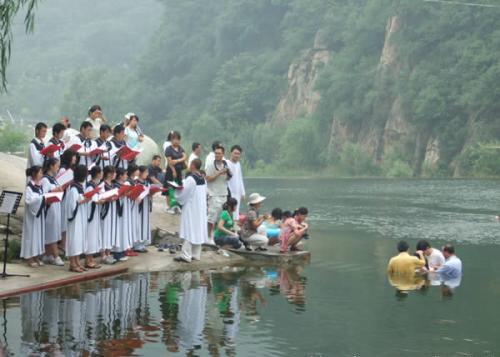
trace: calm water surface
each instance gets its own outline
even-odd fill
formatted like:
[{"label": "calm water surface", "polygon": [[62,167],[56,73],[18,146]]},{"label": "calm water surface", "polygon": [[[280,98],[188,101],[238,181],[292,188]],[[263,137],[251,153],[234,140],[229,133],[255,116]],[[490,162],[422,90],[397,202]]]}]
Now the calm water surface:
[{"label": "calm water surface", "polygon": [[[500,225],[493,217],[500,209],[498,199],[500,182],[492,181],[409,180],[248,180],[249,191],[258,191],[268,197],[265,208],[295,208],[303,204],[310,209],[311,237],[306,246],[312,253],[312,264],[284,269],[273,267],[248,267],[179,274],[162,273],[136,274],[25,295],[3,302],[3,319],[0,313],[0,343],[7,352],[18,356],[35,355],[60,356],[87,355],[128,356],[132,355],[247,356],[500,356]],[[460,286],[450,289],[445,286],[427,286],[405,294],[397,293],[387,280],[385,269],[399,239],[407,239],[413,247],[420,238],[427,238],[435,247],[452,241],[464,263],[465,273]]]}]

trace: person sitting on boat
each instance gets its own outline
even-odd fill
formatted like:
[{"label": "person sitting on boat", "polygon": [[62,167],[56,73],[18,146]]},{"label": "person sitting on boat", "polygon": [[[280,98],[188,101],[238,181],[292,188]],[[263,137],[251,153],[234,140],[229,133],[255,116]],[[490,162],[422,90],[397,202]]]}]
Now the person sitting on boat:
[{"label": "person sitting on boat", "polygon": [[305,207],[301,207],[296,210],[292,217],[287,211],[287,215],[283,214],[284,217],[287,217],[282,224],[280,238],[280,252],[283,253],[287,252],[290,247],[290,251],[299,251],[298,244],[306,235],[308,229],[308,225],[305,221],[307,217],[308,213],[308,209]]},{"label": "person sitting on boat", "polygon": [[214,234],[214,240],[216,245],[221,246],[229,246],[234,249],[239,249],[242,245],[240,241],[239,234],[235,232],[234,228],[234,222],[233,215],[238,205],[238,201],[231,196],[223,206],[223,210],[219,216],[219,219],[216,226]]},{"label": "person sitting on boat", "polygon": [[[268,245],[268,238],[264,235],[257,232],[258,227],[269,217],[267,216],[259,216],[259,210],[262,203],[266,198],[257,193],[252,193],[249,197],[248,203],[249,209],[245,217],[241,232],[243,241],[250,247],[255,247],[257,251],[263,251],[268,250],[264,247]],[[250,249],[252,248],[246,247]]]},{"label": "person sitting on boat", "polygon": [[269,240],[268,245],[274,245],[279,243],[279,239],[281,222],[283,212],[280,208],[276,208],[271,211],[271,216],[262,223],[259,227],[258,231],[259,233],[267,236]]}]

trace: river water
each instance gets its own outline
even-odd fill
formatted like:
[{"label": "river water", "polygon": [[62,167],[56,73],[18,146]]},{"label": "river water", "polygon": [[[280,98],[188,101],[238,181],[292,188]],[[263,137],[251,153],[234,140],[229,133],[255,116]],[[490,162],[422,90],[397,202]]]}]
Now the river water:
[{"label": "river water", "polygon": [[[309,207],[310,237],[306,244],[312,255],[311,264],[285,268],[270,267],[244,267],[182,274],[156,273],[130,275],[20,296],[3,302],[4,316],[0,315],[0,343],[6,351],[18,356],[32,355],[94,355],[125,356],[129,355],[254,356],[500,356],[500,314],[498,310],[500,299],[500,225],[493,216],[500,210],[498,199],[500,182],[481,180],[256,180],[248,180],[249,191],[257,191],[268,197],[263,209]],[[459,286],[426,285],[417,290],[401,294],[389,283],[385,273],[387,261],[394,254],[397,241],[405,238],[412,247],[423,237],[436,247],[452,242],[464,264],[464,276]]]}]

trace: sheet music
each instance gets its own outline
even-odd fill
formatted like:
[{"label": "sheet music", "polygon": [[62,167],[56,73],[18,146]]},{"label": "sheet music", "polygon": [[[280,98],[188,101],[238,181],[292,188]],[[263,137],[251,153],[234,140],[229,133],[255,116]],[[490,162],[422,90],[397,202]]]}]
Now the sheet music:
[{"label": "sheet music", "polygon": [[11,192],[4,191],[0,197],[0,213],[6,214],[10,214],[14,213],[15,209],[16,209],[22,195],[21,193]]}]

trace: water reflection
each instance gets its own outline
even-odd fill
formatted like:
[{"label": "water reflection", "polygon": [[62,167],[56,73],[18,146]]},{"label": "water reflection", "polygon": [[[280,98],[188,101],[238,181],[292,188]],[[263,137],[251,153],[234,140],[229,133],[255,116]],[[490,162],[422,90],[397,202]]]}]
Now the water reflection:
[{"label": "water reflection", "polygon": [[441,296],[444,298],[450,298],[453,296],[455,289],[459,287],[461,283],[461,277],[451,279],[436,273],[431,272],[424,275],[416,274],[412,275],[404,274],[389,274],[388,277],[389,283],[396,288],[396,297],[399,299],[407,297],[410,291],[418,291],[421,293],[426,294],[430,287],[439,287],[441,290]]},{"label": "water reflection", "polygon": [[3,341],[9,352],[25,356],[45,354],[57,356],[96,355],[125,356],[136,355],[150,343],[155,351],[177,352],[190,355],[196,354],[200,350],[204,350],[212,356],[227,355],[236,356],[238,333],[242,323],[259,324],[261,314],[266,307],[267,298],[284,298],[293,308],[296,314],[305,311],[305,297],[306,279],[301,275],[301,267],[291,267],[286,269],[272,268],[230,268],[220,271],[202,272],[138,274],[72,286],[56,290],[30,293],[9,301],[10,306],[3,309],[19,309],[20,319],[19,346],[8,341],[7,336],[18,335],[5,332]]}]

